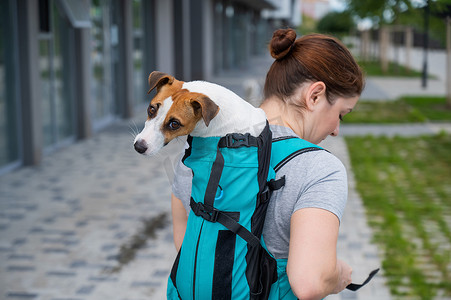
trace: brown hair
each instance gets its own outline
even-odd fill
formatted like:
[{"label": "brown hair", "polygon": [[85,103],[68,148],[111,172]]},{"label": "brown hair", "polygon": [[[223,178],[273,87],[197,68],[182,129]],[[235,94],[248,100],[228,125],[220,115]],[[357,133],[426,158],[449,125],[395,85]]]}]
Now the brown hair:
[{"label": "brown hair", "polygon": [[[332,105],[337,97],[348,98],[361,95],[364,85],[364,80],[362,72],[360,68],[349,51],[340,41],[333,37],[321,34],[309,34],[296,39],[296,32],[292,29],[279,29],[274,32],[269,48],[272,57],[276,59],[270,68],[267,74],[264,89],[264,93],[265,99],[275,96],[287,102],[301,84],[308,81],[322,81],[326,86],[326,97]],[[297,105],[303,106],[302,102]]]}]

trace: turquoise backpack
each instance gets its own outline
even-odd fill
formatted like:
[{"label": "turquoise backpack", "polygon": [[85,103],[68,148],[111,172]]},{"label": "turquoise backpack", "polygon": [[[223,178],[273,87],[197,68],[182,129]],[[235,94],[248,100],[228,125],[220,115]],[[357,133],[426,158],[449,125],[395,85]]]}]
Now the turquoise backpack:
[{"label": "turquoise backpack", "polygon": [[186,151],[182,162],[192,170],[193,175],[189,217],[183,243],[174,263],[168,282],[167,299],[174,299],[296,299],[291,290],[286,273],[286,259],[275,259],[267,250],[262,237],[263,226],[267,208],[272,192],[282,187],[286,178],[275,179],[275,173],[291,159],[305,152],[323,150],[318,146],[293,136],[273,139],[268,123],[260,136],[254,137],[247,134],[229,134],[224,137],[188,137],[189,147]]}]

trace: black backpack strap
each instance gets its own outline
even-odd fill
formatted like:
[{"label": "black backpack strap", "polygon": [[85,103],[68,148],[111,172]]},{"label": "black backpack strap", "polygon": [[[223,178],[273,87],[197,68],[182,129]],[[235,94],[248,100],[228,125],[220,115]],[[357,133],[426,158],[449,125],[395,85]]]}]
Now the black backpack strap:
[{"label": "black backpack strap", "polygon": [[274,179],[273,179],[268,182],[268,188],[272,191],[277,190],[281,188],[285,185],[285,176],[280,177],[282,178],[276,180]]},{"label": "black backpack strap", "polygon": [[365,285],[378,273],[379,269],[380,268],[376,269],[371,272],[370,273],[367,279],[361,284],[356,284],[352,283],[347,286],[346,289],[353,291],[356,291]]},{"label": "black backpack strap", "polygon": [[217,151],[215,160],[213,163],[211,171],[210,176],[206,189],[204,199],[205,208],[207,212],[212,212],[214,208],[214,202],[219,183],[222,173],[224,166],[224,158],[222,154],[218,144]]},{"label": "black backpack strap", "polygon": [[192,147],[192,143],[193,137],[190,135],[188,135],[187,138],[188,148],[185,149],[185,152],[183,157],[182,158],[182,163],[191,155]]},{"label": "black backpack strap", "polygon": [[195,202],[192,197],[190,201],[190,206],[194,214],[201,217],[207,221],[212,222],[217,222],[221,224],[228,229],[242,238],[253,247],[260,245],[260,240],[256,236],[243,226],[238,223],[239,217],[239,212],[226,212],[218,210],[212,207],[207,210],[205,205],[199,202]]}]

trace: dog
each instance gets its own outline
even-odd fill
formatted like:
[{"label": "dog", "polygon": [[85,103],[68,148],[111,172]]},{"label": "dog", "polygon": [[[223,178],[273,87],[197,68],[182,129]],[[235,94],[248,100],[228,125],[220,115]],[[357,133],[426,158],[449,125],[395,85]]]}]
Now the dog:
[{"label": "dog", "polygon": [[157,93],[151,101],[147,110],[148,117],[144,129],[134,138],[134,148],[138,153],[150,156],[155,154],[176,137],[188,135],[199,137],[221,137],[231,133],[249,134],[257,137],[263,130],[266,124],[266,116],[263,110],[253,106],[228,89],[220,85],[204,81],[195,81],[185,82],[177,80],[172,76],[155,70],[149,76],[148,80],[150,88],[149,93],[156,88]]}]

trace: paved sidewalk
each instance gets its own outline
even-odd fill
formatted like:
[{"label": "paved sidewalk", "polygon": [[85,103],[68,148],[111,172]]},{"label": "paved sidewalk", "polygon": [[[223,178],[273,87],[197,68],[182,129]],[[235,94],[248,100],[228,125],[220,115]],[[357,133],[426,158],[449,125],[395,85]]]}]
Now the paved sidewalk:
[{"label": "paved sidewalk", "polygon": [[421,78],[408,78],[386,77],[369,77],[366,81],[366,86],[361,96],[361,100],[366,101],[381,101],[379,100],[391,101],[395,100],[402,96],[442,96],[446,94],[446,88],[445,81],[441,79],[429,79],[426,89],[421,87]]},{"label": "paved sidewalk", "polygon": [[387,136],[391,137],[396,136],[414,136],[425,135],[438,134],[442,132],[451,133],[451,123],[439,122],[430,122],[428,123],[422,123],[400,124],[342,124],[340,127],[340,135],[347,136],[347,135],[356,136],[372,135],[377,136]]},{"label": "paved sidewalk", "polygon": [[[131,133],[142,127],[145,116],[144,111],[141,118],[120,122],[99,133],[92,139],[76,143],[45,158],[40,166],[23,168],[0,177],[0,299],[80,300],[97,299],[127,300],[150,299],[165,299],[166,281],[175,255],[170,218],[170,184],[176,157],[183,147],[183,140],[172,142],[163,153],[153,158],[147,158],[139,155],[133,150]],[[361,282],[373,268],[381,266],[376,246],[370,243],[371,231],[367,225],[361,200],[355,190],[355,185],[345,143],[342,138],[326,139],[324,146],[337,155],[348,168],[350,188],[348,205],[341,228],[338,247],[340,256],[354,267],[355,282]],[[259,98],[248,87],[262,82],[270,62],[267,57],[253,59],[253,68],[221,74],[210,80],[227,86],[242,96],[251,95],[255,100]],[[357,293],[344,292],[327,299],[391,299],[381,273],[367,286]],[[143,237],[143,224],[147,225],[147,244],[134,254],[130,246],[139,247]],[[118,256],[122,252],[122,259],[136,257],[118,271],[112,273],[118,266]],[[354,134],[359,129],[343,128],[342,133]]]},{"label": "paved sidewalk", "polygon": [[[180,151],[183,142],[172,143],[164,153],[150,160],[139,155],[133,150],[130,122],[122,122],[98,134],[92,139],[77,143],[45,158],[39,167],[21,169],[2,177],[0,183],[0,299],[67,299],[165,299],[166,281],[175,255],[170,218],[170,185],[174,155]],[[131,245],[132,238],[143,229],[143,219],[147,219],[149,239],[147,245],[137,252],[134,260],[117,272],[110,272],[119,265],[116,258],[122,249]]]},{"label": "paved sidewalk", "polygon": [[[348,199],[345,212],[341,222],[338,243],[338,257],[350,264],[353,269],[353,282],[358,283],[362,283],[371,271],[382,266],[377,246],[371,242],[372,236],[372,232],[366,221],[365,210],[363,206],[362,200],[356,190],[356,184],[352,170],[346,144],[343,137],[329,137],[320,144],[340,159],[347,169],[349,190]],[[353,292],[346,290],[337,295],[332,295],[326,298],[329,300],[343,300],[347,299],[366,300],[387,300],[391,299],[389,291],[385,284],[385,280],[383,276],[383,270],[380,270],[370,283],[357,292]]]}]

